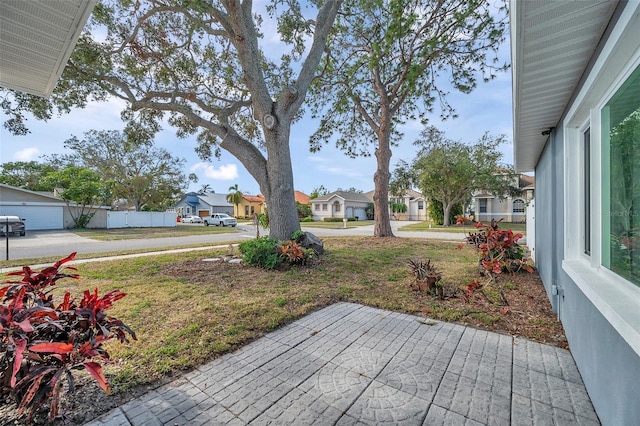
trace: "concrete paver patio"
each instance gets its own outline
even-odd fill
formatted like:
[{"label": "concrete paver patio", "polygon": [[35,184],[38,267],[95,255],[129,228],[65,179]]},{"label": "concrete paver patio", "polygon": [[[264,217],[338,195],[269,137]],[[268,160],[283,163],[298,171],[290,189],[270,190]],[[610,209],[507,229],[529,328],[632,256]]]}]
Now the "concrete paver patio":
[{"label": "concrete paver patio", "polygon": [[198,368],[175,381],[111,411],[87,425],[93,426],[112,425],[264,425],[374,425],[378,424],[411,425],[553,425],[566,424],[599,425],[598,420],[570,352],[562,349],[496,333],[348,303],[338,303],[311,314],[248,345]]}]

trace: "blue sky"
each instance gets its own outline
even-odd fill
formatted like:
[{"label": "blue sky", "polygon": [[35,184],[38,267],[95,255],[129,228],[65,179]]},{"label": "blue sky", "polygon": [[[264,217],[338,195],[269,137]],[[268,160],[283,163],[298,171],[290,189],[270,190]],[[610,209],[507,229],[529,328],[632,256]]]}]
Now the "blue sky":
[{"label": "blue sky", "polygon": [[[430,124],[444,131],[448,138],[469,143],[475,142],[487,131],[492,135],[506,134],[508,142],[502,146],[504,162],[511,164],[513,159],[511,74],[510,70],[488,83],[481,83],[469,96],[452,91],[448,98],[458,114],[459,118],[442,122],[437,112],[430,119]],[[88,130],[122,130],[123,124],[119,114],[123,107],[121,102],[114,101],[107,103],[90,103],[86,108],[73,111],[69,114],[54,118],[47,122],[29,120],[30,135],[22,136],[13,136],[3,128],[0,132],[0,163],[37,160],[39,156],[65,152],[64,141],[73,135],[81,139]],[[314,153],[309,152],[309,137],[317,129],[318,121],[307,116],[294,125],[291,132],[291,149],[295,188],[308,194],[315,188],[322,185],[330,190],[354,187],[366,192],[374,188],[373,177],[376,167],[375,157],[351,159],[332,145],[325,145],[320,152]],[[216,193],[227,193],[229,187],[237,184],[243,193],[255,195],[260,192],[257,183],[237,159],[224,150],[219,160],[215,159],[209,163],[203,163],[197,156],[194,149],[196,145],[195,137],[180,139],[175,136],[175,131],[167,125],[156,137],[156,145],[186,160],[184,174],[195,173],[200,181],[189,186],[189,190],[197,190],[207,183]],[[392,168],[400,158],[409,161],[413,159],[416,149],[413,144],[423,127],[418,123],[408,123],[400,129],[405,135],[399,146],[393,149]],[[500,50],[501,62],[509,61],[508,39]]]}]

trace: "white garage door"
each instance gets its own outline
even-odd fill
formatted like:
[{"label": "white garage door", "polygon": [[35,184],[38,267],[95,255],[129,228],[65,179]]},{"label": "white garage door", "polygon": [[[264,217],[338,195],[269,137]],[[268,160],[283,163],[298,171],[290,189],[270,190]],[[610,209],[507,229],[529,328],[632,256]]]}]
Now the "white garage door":
[{"label": "white garage door", "polygon": [[63,207],[51,206],[3,206],[1,210],[3,215],[14,215],[25,219],[26,231],[34,230],[64,229],[63,220]]}]

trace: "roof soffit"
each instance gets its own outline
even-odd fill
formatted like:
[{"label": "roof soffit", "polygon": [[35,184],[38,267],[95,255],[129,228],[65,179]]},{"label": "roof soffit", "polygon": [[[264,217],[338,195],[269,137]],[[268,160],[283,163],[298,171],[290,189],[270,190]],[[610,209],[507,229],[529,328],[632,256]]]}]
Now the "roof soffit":
[{"label": "roof soffit", "polygon": [[541,132],[557,125],[570,100],[616,9],[617,2],[604,0],[561,1],[547,0],[533,0],[525,1],[511,0],[511,35],[514,120],[514,158],[517,171],[530,171],[534,169],[548,137]]},{"label": "roof soffit", "polygon": [[79,36],[98,0],[0,0],[0,75],[0,86],[44,97],[50,96],[75,46]]}]

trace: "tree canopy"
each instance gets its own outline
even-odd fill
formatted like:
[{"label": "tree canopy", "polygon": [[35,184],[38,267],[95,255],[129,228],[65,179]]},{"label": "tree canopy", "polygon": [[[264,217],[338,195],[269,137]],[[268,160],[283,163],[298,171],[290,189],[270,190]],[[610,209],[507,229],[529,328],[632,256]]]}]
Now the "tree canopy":
[{"label": "tree canopy", "polygon": [[69,203],[73,202],[78,204],[79,210],[69,210],[75,226],[80,228],[85,227],[93,215],[98,205],[103,205],[108,192],[108,188],[103,182],[97,172],[88,168],[73,166],[67,166],[56,171],[48,173],[44,180],[46,185],[61,189],[60,197]]},{"label": "tree canopy", "polygon": [[128,107],[121,115],[132,124],[124,131],[135,133],[140,140],[148,137],[159,130],[164,120],[176,129],[179,137],[195,135],[199,144],[196,150],[202,158],[208,159],[225,149],[237,158],[257,181],[271,211],[270,233],[273,238],[286,239],[299,227],[294,199],[293,178],[289,141],[291,124],[300,116],[300,109],[325,47],[327,38],[342,1],[306,2],[273,0],[267,8],[280,36],[279,45],[268,45],[269,53],[278,52],[280,56],[275,58],[265,53],[265,42],[276,43],[271,34],[264,40],[261,31],[264,17],[255,12],[252,1],[192,0],[149,0],[145,1],[105,0],[96,5],[90,21],[80,37],[51,99],[45,100],[20,93],[4,98],[0,105],[10,118],[4,125],[15,134],[26,132],[24,111],[31,111],[37,119],[49,119],[55,111],[66,112],[75,107],[83,107],[91,100],[103,101],[113,97],[126,101]]},{"label": "tree canopy", "polygon": [[153,140],[136,140],[132,134],[127,135],[116,130],[110,131],[100,131],[92,130],[85,133],[83,140],[73,137],[65,141],[65,147],[75,152],[68,158],[71,162],[87,167],[98,172],[103,182],[108,183],[111,189],[111,195],[114,200],[124,199],[139,212],[144,207],[153,210],[165,210],[187,188],[189,180],[196,181],[195,175],[190,175],[188,179],[183,172],[185,159],[173,157],[167,150],[153,146]]},{"label": "tree canopy", "polygon": [[314,83],[312,110],[315,116],[321,118],[319,129],[311,137],[311,150],[319,150],[324,143],[333,142],[349,156],[370,155],[372,145],[378,163],[374,176],[375,236],[392,236],[388,205],[391,147],[400,142],[402,136],[398,130],[398,125],[417,118],[425,124],[429,114],[438,107],[443,118],[455,117],[454,107],[447,102],[447,95],[450,87],[463,93],[470,93],[476,86],[479,79],[488,80],[494,77],[496,72],[507,69],[507,65],[497,63],[497,48],[504,39],[506,24],[506,5],[492,10],[492,2],[485,0],[347,0],[338,18],[326,53],[321,63],[322,73]]},{"label": "tree canopy", "polygon": [[0,164],[0,183],[22,188],[33,191],[53,191],[54,187],[44,179],[48,174],[58,170],[57,164],[50,164],[33,161],[26,162],[22,161],[10,162]]},{"label": "tree canopy", "polygon": [[505,135],[493,137],[485,133],[476,144],[471,145],[447,139],[445,133],[430,125],[421,132],[421,137],[413,143],[419,147],[418,153],[410,166],[406,161],[400,161],[394,174],[410,180],[413,185],[421,190],[425,196],[442,203],[445,227],[449,225],[449,213],[454,205],[472,196],[475,191],[481,190],[499,197],[515,193],[519,190],[515,184],[515,174],[512,167],[502,163],[502,154],[498,148],[505,141]]},{"label": "tree canopy", "polygon": [[318,186],[320,187],[315,187],[311,192],[309,196],[310,199],[314,199],[323,196],[327,195],[331,192],[323,185]]}]

